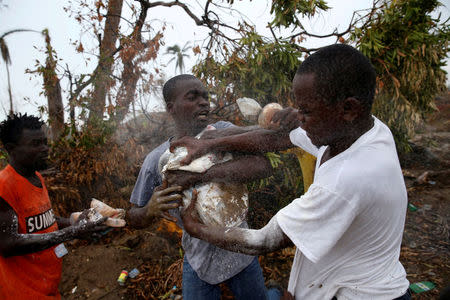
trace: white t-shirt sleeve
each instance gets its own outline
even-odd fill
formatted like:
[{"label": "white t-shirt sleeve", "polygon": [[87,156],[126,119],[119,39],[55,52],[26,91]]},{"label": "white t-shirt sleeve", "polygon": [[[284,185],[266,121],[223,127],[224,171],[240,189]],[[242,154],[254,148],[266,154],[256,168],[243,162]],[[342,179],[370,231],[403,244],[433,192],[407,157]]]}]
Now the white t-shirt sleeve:
[{"label": "white t-shirt sleeve", "polygon": [[305,130],[304,130],[300,127],[298,127],[298,128],[291,131],[289,136],[292,143],[297,146],[316,157],[318,156],[318,153],[319,149],[314,145],[306,134]]},{"label": "white t-shirt sleeve", "polygon": [[283,231],[306,257],[311,261],[315,263],[328,253],[345,232],[353,221],[356,214],[356,210],[351,203],[339,195],[320,186],[312,184],[307,193],[293,201],[277,213],[277,222]]}]

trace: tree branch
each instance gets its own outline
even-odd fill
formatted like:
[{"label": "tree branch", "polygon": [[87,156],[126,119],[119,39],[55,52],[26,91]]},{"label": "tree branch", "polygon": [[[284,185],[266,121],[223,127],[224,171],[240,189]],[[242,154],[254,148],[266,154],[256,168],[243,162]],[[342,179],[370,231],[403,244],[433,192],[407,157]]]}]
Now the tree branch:
[{"label": "tree branch", "polygon": [[303,29],[303,30],[286,38],[289,39],[294,39],[295,37],[303,35],[315,38],[325,38],[335,36],[339,39],[341,37],[347,34],[352,31],[352,30],[361,20],[366,19],[366,20],[362,26],[363,27],[367,26],[371,20],[376,11],[381,8],[377,6],[380,0],[375,0],[372,7],[368,13],[355,20],[354,20],[356,15],[363,10],[353,12],[349,25],[345,31],[338,32],[336,27],[333,32],[328,34],[323,35],[315,34],[311,33],[304,29],[300,22],[299,27]]},{"label": "tree branch", "polygon": [[274,38],[277,44],[279,43],[278,39],[275,34],[271,25],[269,21],[268,26],[269,28],[272,34],[272,35]]}]

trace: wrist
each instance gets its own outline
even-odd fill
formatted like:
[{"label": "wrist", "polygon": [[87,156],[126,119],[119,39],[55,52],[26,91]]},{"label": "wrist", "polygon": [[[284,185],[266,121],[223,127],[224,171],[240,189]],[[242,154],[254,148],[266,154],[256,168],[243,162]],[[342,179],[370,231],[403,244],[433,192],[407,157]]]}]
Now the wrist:
[{"label": "wrist", "polygon": [[151,219],[155,217],[153,216],[155,216],[153,211],[148,209],[145,209],[144,213],[145,219]]},{"label": "wrist", "polygon": [[75,225],[71,225],[71,226],[65,228],[60,231],[63,232],[63,236],[67,236],[68,241],[69,240],[74,239],[78,237],[78,230],[79,226]]},{"label": "wrist", "polygon": [[147,205],[142,208],[143,212],[142,217],[143,220],[147,220],[145,221],[148,225],[148,222],[158,216],[158,211],[154,209],[155,208],[150,205],[153,199],[151,199]]},{"label": "wrist", "polygon": [[214,141],[218,139],[205,139],[207,140],[202,140],[203,142],[203,151],[202,155],[206,154],[210,152],[214,149]]}]

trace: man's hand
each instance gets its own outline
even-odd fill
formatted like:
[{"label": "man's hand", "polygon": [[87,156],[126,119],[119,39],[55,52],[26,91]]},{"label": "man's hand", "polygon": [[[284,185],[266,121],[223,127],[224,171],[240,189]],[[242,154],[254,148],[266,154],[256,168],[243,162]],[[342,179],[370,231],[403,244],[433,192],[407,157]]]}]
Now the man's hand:
[{"label": "man's hand", "polygon": [[76,225],[80,225],[90,222],[90,215],[95,214],[99,217],[102,215],[100,215],[91,209],[84,209],[81,213],[79,212],[72,213],[70,217],[70,224],[76,226]]},{"label": "man's hand", "polygon": [[100,233],[104,231],[109,228],[108,226],[104,225],[105,221],[106,221],[107,217],[104,217],[96,221],[88,221],[85,219],[79,220],[76,224],[72,226],[73,233],[75,238],[84,239],[98,238],[102,235]]},{"label": "man's hand", "polygon": [[169,186],[180,186],[184,189],[190,188],[191,187],[200,182],[201,182],[202,177],[202,173],[198,173],[180,170],[170,170],[166,172],[166,177]]},{"label": "man's hand", "polygon": [[176,147],[186,147],[188,151],[187,156],[182,160],[180,162],[181,165],[188,165],[192,161],[197,158],[209,152],[209,146],[208,139],[203,140],[194,138],[192,137],[186,136],[172,142],[171,141],[170,150],[172,153]]},{"label": "man's hand", "polygon": [[144,207],[146,213],[146,217],[151,218],[158,217],[162,217],[170,221],[175,222],[177,221],[175,217],[169,215],[167,211],[171,209],[178,208],[181,204],[182,194],[180,193],[183,189],[182,185],[167,187],[169,183],[165,180],[162,185],[156,188],[155,189],[151,198],[148,203]]},{"label": "man's hand", "polygon": [[272,118],[271,123],[271,129],[283,131],[288,132],[299,127],[301,123],[300,116],[300,114],[298,110],[291,107],[287,107],[287,108],[277,111]]},{"label": "man's hand", "polygon": [[197,196],[198,194],[196,189],[194,189],[192,193],[191,201],[188,207],[181,212],[181,215],[183,223],[184,230],[190,234],[192,236],[198,238],[198,227],[202,225],[198,217],[198,214],[195,208],[196,206],[197,200]]}]

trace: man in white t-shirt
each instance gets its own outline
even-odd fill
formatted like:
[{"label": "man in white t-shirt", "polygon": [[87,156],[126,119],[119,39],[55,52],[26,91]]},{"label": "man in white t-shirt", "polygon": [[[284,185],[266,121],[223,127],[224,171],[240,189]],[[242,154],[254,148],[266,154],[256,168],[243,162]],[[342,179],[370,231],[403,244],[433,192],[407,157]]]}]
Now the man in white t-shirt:
[{"label": "man in white t-shirt", "polygon": [[316,156],[317,160],[314,181],[307,192],[279,211],[264,228],[257,230],[213,227],[200,224],[192,214],[193,202],[184,215],[184,227],[191,235],[230,250],[250,254],[257,254],[274,251],[293,243],[297,248],[290,276],[288,291],[297,299],[410,299],[405,271],[399,260],[400,249],[406,213],[407,195],[393,137],[388,127],[370,114],[375,88],[376,74],[368,59],[351,46],[341,44],[324,47],[309,57],[301,64],[293,81],[293,92],[297,109],[287,108],[276,114],[272,121],[281,127],[278,131],[258,130],[244,134],[193,143],[189,138],[178,142],[173,146],[186,145],[190,152],[190,159],[214,149],[223,151],[262,152],[285,149],[296,145]]}]

